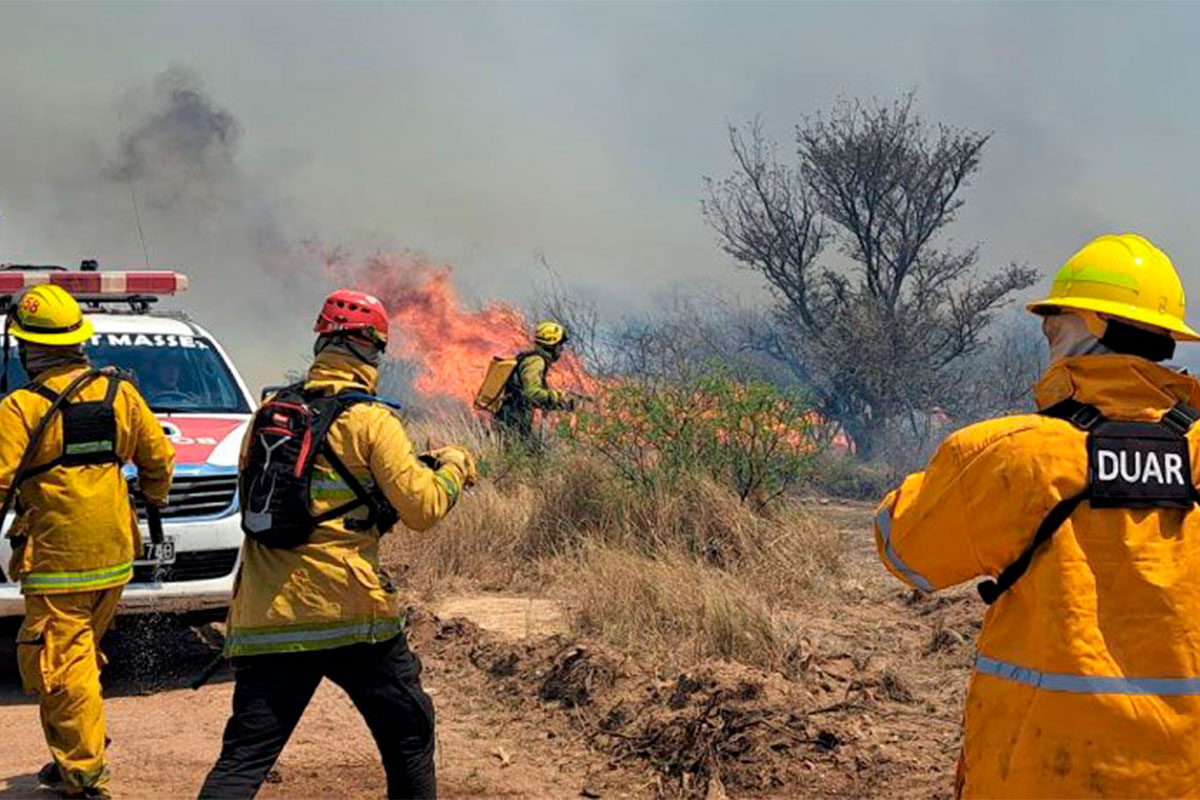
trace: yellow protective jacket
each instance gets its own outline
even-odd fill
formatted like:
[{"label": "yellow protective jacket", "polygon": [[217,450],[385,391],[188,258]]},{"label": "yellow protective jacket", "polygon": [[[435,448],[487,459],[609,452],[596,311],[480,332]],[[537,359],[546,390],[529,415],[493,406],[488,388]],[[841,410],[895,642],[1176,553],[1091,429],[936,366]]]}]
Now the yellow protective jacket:
[{"label": "yellow protective jacket", "polygon": [[519,355],[516,369],[510,379],[503,404],[494,417],[505,428],[518,434],[528,441],[534,440],[534,410],[552,411],[567,408],[566,396],[562,391],[547,387],[547,375],[552,359],[544,349],[538,348],[533,351]]},{"label": "yellow protective jacket", "polygon": [[566,395],[560,390],[548,388],[546,378],[550,361],[547,355],[538,349],[520,359],[517,376],[522,404],[530,407],[551,410],[560,409],[564,404]]},{"label": "yellow protective jacket", "polygon": [[[9,567],[25,594],[49,594],[103,589],[128,583],[132,576],[132,564],[141,544],[127,484],[120,465],[110,463],[73,466],[58,466],[25,480],[17,489],[18,516],[9,535],[26,541],[15,549]],[[141,489],[151,503],[166,504],[174,463],[174,449],[159,423],[131,381],[120,380],[113,404],[117,430],[116,453],[123,462],[137,465]],[[51,405],[48,399],[25,388],[10,393],[0,404],[0,500],[11,490],[16,470],[32,434]],[[30,465],[34,468],[49,463],[64,453],[62,414],[56,414],[43,434]],[[59,393],[88,367],[75,365],[49,369],[38,377],[38,382]],[[91,381],[72,399],[78,402],[101,401],[105,396],[110,378],[106,376]]]},{"label": "yellow protective jacket", "polygon": [[[1036,554],[1026,574],[987,611],[966,704],[959,791],[965,797],[1200,797],[1200,509],[1094,509],[1085,501]],[[948,437],[924,473],[913,474],[885,498],[876,517],[877,544],[884,563],[901,581],[931,592],[985,575],[995,576],[1018,557],[1051,507],[1087,488],[1086,433],[1066,421],[1041,415],[1020,415],[979,422]],[[1179,400],[1200,409],[1200,386],[1194,378],[1133,356],[1104,355],[1069,358],[1055,363],[1035,388],[1039,408],[1047,408],[1069,397],[1097,407],[1107,418],[1155,422]],[[1200,461],[1200,428],[1189,433],[1193,486]]]},{"label": "yellow protective jacket", "polygon": [[[356,643],[386,641],[401,632],[402,620],[395,605],[395,591],[380,573],[379,545],[381,530],[349,530],[344,516],[318,525],[308,542],[293,549],[273,548],[246,538],[230,614],[225,651],[233,656],[328,649]],[[446,515],[457,501],[465,476],[452,464],[434,470],[421,463],[399,419],[386,404],[363,402],[348,408],[331,427],[327,438],[333,450],[368,491],[377,486],[396,509],[405,527],[424,531]],[[353,388],[372,392],[377,384],[378,370],[355,359],[327,352],[318,356],[309,372],[305,388],[334,393]],[[315,461],[309,508],[315,516],[354,499],[354,494],[322,456]],[[360,507],[347,517],[365,519],[368,511]]]}]

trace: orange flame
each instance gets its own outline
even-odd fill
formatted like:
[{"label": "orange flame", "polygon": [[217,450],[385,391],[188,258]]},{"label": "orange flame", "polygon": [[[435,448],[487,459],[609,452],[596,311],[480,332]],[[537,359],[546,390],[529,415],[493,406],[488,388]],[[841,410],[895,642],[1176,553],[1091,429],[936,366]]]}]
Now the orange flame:
[{"label": "orange flame", "polygon": [[[378,297],[388,310],[391,326],[389,352],[414,364],[417,369],[413,385],[415,392],[430,398],[456,400],[470,408],[493,356],[516,354],[531,347],[529,325],[522,311],[507,303],[490,300],[475,310],[467,307],[452,284],[452,267],[430,263],[423,255],[411,252],[395,253],[378,252],[356,264],[345,250],[333,250],[322,254],[329,272],[338,279]],[[568,352],[557,364],[551,382],[562,388],[585,392],[593,384],[577,357]]]}]

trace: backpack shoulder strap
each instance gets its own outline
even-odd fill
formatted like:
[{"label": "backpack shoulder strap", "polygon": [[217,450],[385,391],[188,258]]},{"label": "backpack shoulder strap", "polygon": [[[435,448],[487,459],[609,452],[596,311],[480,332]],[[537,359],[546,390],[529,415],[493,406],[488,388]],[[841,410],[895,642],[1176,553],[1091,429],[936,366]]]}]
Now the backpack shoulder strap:
[{"label": "backpack shoulder strap", "polygon": [[386,405],[399,408],[396,404],[388,402],[365,390],[352,389],[323,399],[329,407],[329,412],[321,415],[320,430],[314,432],[314,438],[320,436],[319,452],[327,460],[339,477],[354,493],[355,499],[313,517],[313,523],[317,524],[341,517],[362,506],[369,509],[365,527],[372,527],[382,518],[387,518],[391,510],[381,492],[368,490],[334,450],[327,437],[330,428],[340,415],[355,405],[367,402],[380,402]]},{"label": "backpack shoulder strap", "polygon": [[310,399],[320,395],[313,395],[305,391],[305,381],[302,380],[298,382],[280,387],[276,387],[271,397],[274,398],[281,398],[281,397]]},{"label": "backpack shoulder strap", "polygon": [[[1086,489],[1075,495],[1062,500],[1053,507],[1042,521],[1032,539],[1017,559],[1004,569],[995,580],[989,579],[978,584],[977,588],[981,597],[987,605],[991,605],[1020,579],[1028,569],[1037,550],[1047,542],[1083,501],[1091,499],[1091,481]],[[1108,419],[1095,407],[1069,398],[1039,412],[1044,415],[1065,420],[1090,434]],[[1185,403],[1180,402],[1165,412],[1159,423],[1182,438],[1200,419],[1200,411]],[[1200,493],[1193,487],[1193,498],[1200,503]]]},{"label": "backpack shoulder strap", "polygon": [[1090,431],[1108,419],[1093,405],[1083,403],[1071,397],[1040,411],[1040,415],[1061,419],[1068,422],[1083,431]]},{"label": "backpack shoulder strap", "polygon": [[[4,519],[16,499],[18,490],[22,482],[30,476],[30,463],[50,422],[69,401],[70,397],[103,373],[97,370],[88,370],[75,378],[61,394],[46,389],[55,395],[50,406],[34,428],[13,476],[13,480],[0,508],[0,520]],[[36,383],[32,386],[42,386]]]},{"label": "backpack shoulder strap", "polygon": [[60,396],[59,393],[39,382],[33,381],[20,389],[40,396],[52,404],[58,401]]},{"label": "backpack shoulder strap", "polygon": [[1185,437],[1191,429],[1200,419],[1200,410],[1193,407],[1181,401],[1166,411],[1160,420],[1160,424]]},{"label": "backpack shoulder strap", "polygon": [[105,375],[108,381],[105,395],[102,402],[105,408],[112,408],[121,382],[126,379],[124,375],[117,371],[109,372],[105,371]]},{"label": "backpack shoulder strap", "polygon": [[[1090,493],[1090,482],[1088,487],[1076,495],[1062,499],[1047,513],[1036,530],[1034,535],[1017,559],[1004,568],[996,579],[987,579],[977,584],[977,589],[985,604],[991,605],[1020,579],[1028,569],[1036,552],[1046,543]],[[1089,433],[1106,420],[1098,408],[1070,397],[1039,411],[1041,415],[1066,421],[1081,430]]]},{"label": "backpack shoulder strap", "polygon": [[[1166,412],[1160,420],[1160,424],[1185,438],[1200,419],[1200,410],[1184,402],[1180,401]],[[1192,485],[1192,498],[1195,503],[1200,504],[1200,487]]]},{"label": "backpack shoulder strap", "polygon": [[545,375],[549,373],[551,362],[546,358],[544,354],[536,350],[520,352],[516,357],[516,363],[509,380],[510,384],[517,387],[522,386],[522,370],[525,364],[529,359],[536,358],[542,360]]},{"label": "backpack shoulder strap", "polygon": [[524,351],[516,355],[516,371],[518,371],[523,363],[529,359],[534,357],[541,358],[545,361],[545,357],[539,352],[535,350],[531,350],[529,351]]},{"label": "backpack shoulder strap", "polygon": [[[120,465],[121,461],[115,450],[117,432],[114,419],[111,415],[121,380],[127,380],[127,376],[116,368],[90,369],[78,383],[73,383],[60,395],[45,387],[47,393],[37,392],[48,399],[52,393],[57,399],[52,402],[51,409],[57,408],[64,417],[64,453],[45,464],[30,468],[25,472],[24,479],[33,478],[60,466],[78,466],[84,464],[99,464],[110,463]],[[68,449],[71,443],[66,428],[68,415],[97,405],[110,414],[111,436],[110,450],[88,451],[86,455],[72,454]],[[102,377],[108,381],[103,398],[99,401],[77,401],[73,398],[86,386]]]},{"label": "backpack shoulder strap", "polygon": [[361,389],[351,389],[340,393],[335,397],[345,403],[345,407],[343,411],[353,405],[361,403],[375,403],[380,404],[395,410],[401,410],[402,406],[399,402],[393,399],[384,397]]},{"label": "backpack shoulder strap", "polygon": [[995,580],[985,580],[977,585],[978,592],[985,603],[991,605],[1020,579],[1028,569],[1037,550],[1050,539],[1081,503],[1089,497],[1090,487],[1077,494],[1059,501],[1050,511],[1042,521],[1032,539],[1016,560],[1003,570]]},{"label": "backpack shoulder strap", "polygon": [[60,405],[69,405],[74,402],[73,396],[85,386],[100,377],[107,378],[108,384],[103,404],[108,407],[112,406],[121,381],[130,379],[129,375],[119,369],[107,367],[100,369],[90,369],[83,373],[61,394],[38,381],[31,381],[20,389],[39,395],[53,404],[58,402],[61,396],[66,395]]}]

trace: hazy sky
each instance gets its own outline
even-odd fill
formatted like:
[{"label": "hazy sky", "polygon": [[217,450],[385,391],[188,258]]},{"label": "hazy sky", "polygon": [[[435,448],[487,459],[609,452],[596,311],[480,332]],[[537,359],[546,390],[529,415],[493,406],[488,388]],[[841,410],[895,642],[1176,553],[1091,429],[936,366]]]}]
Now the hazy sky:
[{"label": "hazy sky", "polygon": [[725,124],[761,114],[770,132],[787,145],[794,122],[843,95],[890,98],[914,88],[925,117],[995,133],[952,237],[964,243],[983,242],[986,263],[1022,261],[1051,270],[1089,237],[1113,228],[1142,231],[1172,255],[1194,296],[1200,297],[1197,141],[1200,89],[1200,6],[1187,4],[719,3],[409,4],[0,4],[0,260],[61,260],[95,254],[109,265],[142,261],[125,184],[113,179],[120,136],[139,124],[156,78],[176,66],[202,79],[214,107],[235,117],[240,131],[213,191],[179,204],[172,181],[145,187],[144,225],[154,261],[178,264],[195,277],[197,315],[226,336],[250,318],[272,321],[245,354],[253,374],[268,372],[272,352],[303,353],[318,286],[288,286],[287,247],[303,239],[362,249],[377,246],[417,249],[456,266],[458,283],[470,297],[524,299],[538,273],[534,255],[542,251],[570,283],[592,293],[612,313],[645,310],[655,295],[679,286],[712,285],[752,295],[759,281],[731,268],[699,216],[702,176],[728,170]]}]

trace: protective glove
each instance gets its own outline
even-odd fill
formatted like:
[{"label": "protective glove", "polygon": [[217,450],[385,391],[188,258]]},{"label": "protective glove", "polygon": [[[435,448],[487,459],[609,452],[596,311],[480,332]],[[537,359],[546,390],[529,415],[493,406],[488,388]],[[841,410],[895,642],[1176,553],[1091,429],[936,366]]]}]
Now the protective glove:
[{"label": "protective glove", "polygon": [[463,489],[474,485],[478,478],[478,472],[474,458],[466,448],[451,445],[430,451],[427,455],[433,459],[439,469],[447,465],[455,467],[462,477]]}]

